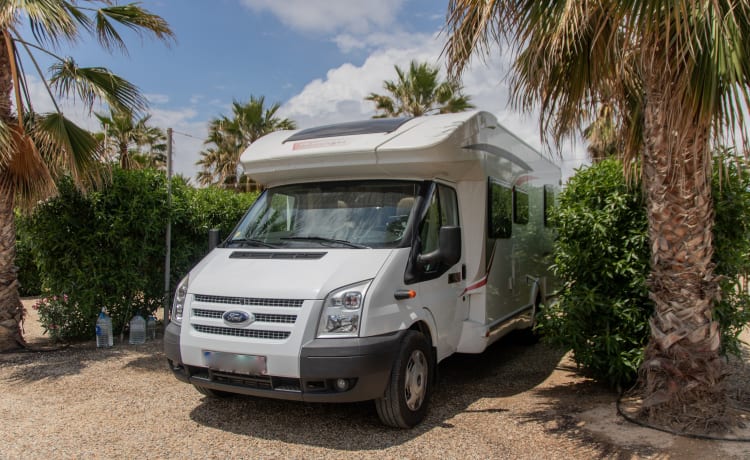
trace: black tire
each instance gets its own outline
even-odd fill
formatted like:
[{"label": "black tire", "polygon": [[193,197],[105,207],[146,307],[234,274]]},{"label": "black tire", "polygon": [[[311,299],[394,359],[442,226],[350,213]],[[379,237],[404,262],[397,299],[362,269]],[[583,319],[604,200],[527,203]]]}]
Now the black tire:
[{"label": "black tire", "polygon": [[210,398],[225,398],[230,397],[234,395],[233,393],[226,392],[218,390],[215,390],[197,385],[193,384],[194,388],[200,393]]},{"label": "black tire", "polygon": [[383,397],[376,399],[375,404],[379,418],[386,425],[399,428],[410,428],[418,424],[425,418],[432,389],[433,378],[435,370],[430,345],[424,335],[415,331],[407,331],[397,358],[393,365],[389,382]]}]

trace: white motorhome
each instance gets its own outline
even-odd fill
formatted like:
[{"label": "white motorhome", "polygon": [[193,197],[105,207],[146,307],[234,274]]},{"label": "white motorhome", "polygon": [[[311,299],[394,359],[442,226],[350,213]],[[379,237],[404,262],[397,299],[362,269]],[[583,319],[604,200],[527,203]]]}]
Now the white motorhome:
[{"label": "white motorhome", "polygon": [[412,427],[425,417],[438,362],[455,353],[479,353],[512,329],[533,327],[535,314],[555,287],[549,271],[552,233],[546,218],[562,179],[559,167],[500,125],[492,115],[483,111],[412,118],[378,119],[268,134],[251,145],[240,158],[248,176],[268,186],[231,234],[196,265],[178,285],[165,338],[165,351],[175,376],[210,397],[232,393],[315,402],[346,402],[372,400],[383,423],[398,427]]}]

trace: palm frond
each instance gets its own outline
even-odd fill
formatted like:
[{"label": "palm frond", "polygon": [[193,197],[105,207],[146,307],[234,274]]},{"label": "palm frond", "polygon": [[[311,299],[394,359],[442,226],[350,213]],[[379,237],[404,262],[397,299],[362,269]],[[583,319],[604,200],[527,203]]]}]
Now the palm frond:
[{"label": "palm frond", "polygon": [[10,126],[4,120],[0,119],[0,170],[4,170],[10,162],[15,154],[13,136],[13,132]]},{"label": "palm frond", "polygon": [[40,43],[47,43],[57,47],[63,39],[72,42],[76,42],[79,36],[78,28],[75,26],[81,11],[69,3],[56,0],[12,0],[8,6],[14,10],[23,10],[28,18],[31,31],[35,39]]},{"label": "palm frond", "polygon": [[49,80],[51,86],[57,91],[60,96],[73,96],[79,98],[90,111],[97,99],[101,99],[114,108],[118,110],[137,112],[144,110],[147,106],[147,99],[141,94],[136,86],[103,67],[80,67],[71,59],[69,58],[62,62],[54,64],[50,68],[51,76]]},{"label": "palm frond", "polygon": [[97,37],[104,48],[108,50],[118,49],[125,50],[124,43],[111,21],[114,21],[128,28],[142,36],[146,33],[150,33],[157,38],[168,43],[174,39],[174,34],[165,20],[157,15],[150,13],[133,2],[132,4],[110,6],[99,9],[96,14],[96,25]]},{"label": "palm frond", "polygon": [[93,184],[99,184],[106,175],[103,165],[101,144],[92,133],[80,127],[60,113],[50,113],[37,116],[34,121],[32,128],[32,135],[48,163],[54,167],[56,171],[65,171],[69,173],[77,185],[84,188]]},{"label": "palm frond", "polygon": [[3,179],[0,192],[6,194],[15,193],[16,204],[24,210],[30,210],[38,200],[46,198],[56,193],[56,186],[49,169],[36,146],[34,139],[18,125],[10,125],[9,129],[11,133],[11,142],[14,153],[11,159],[3,170]]},{"label": "palm frond", "polygon": [[91,19],[82,11],[72,3],[68,1],[63,1],[63,6],[74,21],[78,23],[78,25],[88,32],[91,32],[93,29],[93,24]]},{"label": "palm frond", "polygon": [[99,10],[95,17],[95,27],[97,39],[105,49],[112,51],[116,49],[124,54],[127,54],[127,48],[123,40],[112,23],[104,13],[102,10]]}]

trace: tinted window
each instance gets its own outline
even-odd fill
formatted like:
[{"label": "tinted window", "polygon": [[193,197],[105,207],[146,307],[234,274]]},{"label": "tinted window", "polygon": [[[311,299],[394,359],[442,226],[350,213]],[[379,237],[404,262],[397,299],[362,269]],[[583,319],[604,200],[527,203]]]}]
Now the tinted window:
[{"label": "tinted window", "polygon": [[529,221],[529,197],[527,193],[517,188],[514,188],[513,199],[514,197],[514,222],[517,224],[527,224]]},{"label": "tinted window", "polygon": [[544,201],[544,226],[550,226],[549,217],[551,212],[555,205],[555,191],[553,186],[549,185],[544,185],[544,193],[543,197]]},{"label": "tinted window", "polygon": [[510,238],[512,233],[512,200],[513,194],[510,188],[495,182],[490,182],[489,188],[488,211],[489,217],[488,222],[489,226],[488,233],[490,238]]},{"label": "tinted window", "polygon": [[442,226],[459,226],[457,198],[454,190],[444,185],[439,185],[430,199],[430,203],[427,212],[423,221],[420,225],[420,237],[422,244],[421,253],[425,254],[438,249],[439,231]]}]

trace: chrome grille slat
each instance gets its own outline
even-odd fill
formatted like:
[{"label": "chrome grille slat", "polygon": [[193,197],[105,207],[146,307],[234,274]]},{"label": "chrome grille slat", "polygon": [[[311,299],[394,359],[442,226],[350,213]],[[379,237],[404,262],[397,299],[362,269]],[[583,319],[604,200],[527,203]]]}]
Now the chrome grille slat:
[{"label": "chrome grille slat", "polygon": [[[255,318],[255,322],[273,323],[294,324],[296,321],[297,315],[268,314],[264,313],[254,313]],[[202,309],[192,309],[192,316],[202,318],[221,319],[225,311]]]},{"label": "chrome grille slat", "polygon": [[290,331],[275,331],[251,329],[243,329],[203,325],[193,324],[193,328],[197,331],[202,333],[219,335],[241,337],[280,340],[288,338],[291,333]]},{"label": "chrome grille slat", "polygon": [[221,319],[223,314],[226,312],[222,311],[210,310],[202,309],[192,309],[192,316],[204,318],[208,318]]},{"label": "chrome grille slat", "polygon": [[263,306],[266,307],[281,307],[300,308],[305,300],[298,299],[275,299],[255,298],[237,297],[217,296],[196,294],[193,300],[197,302],[235,305]]},{"label": "chrome grille slat", "polygon": [[255,313],[256,322],[273,323],[294,324],[296,320],[296,315],[291,315],[269,314]]}]

